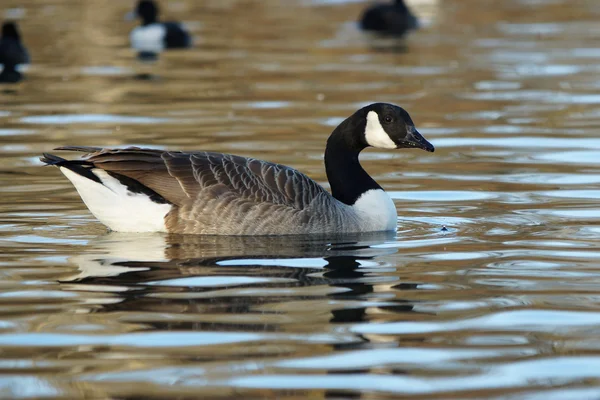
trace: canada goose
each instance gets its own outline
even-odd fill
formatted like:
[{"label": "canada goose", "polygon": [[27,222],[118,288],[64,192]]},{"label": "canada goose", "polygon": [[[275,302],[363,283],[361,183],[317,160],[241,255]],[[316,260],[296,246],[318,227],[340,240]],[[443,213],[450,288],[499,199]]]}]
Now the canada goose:
[{"label": "canada goose", "polygon": [[126,232],[164,232],[186,234],[236,235],[334,234],[396,230],[397,221],[396,208],[391,198],[367,173],[359,163],[359,153],[368,146],[385,149],[420,148],[433,153],[435,147],[420,135],[408,113],[400,107],[384,103],[375,103],[360,109],[341,123],[330,135],[325,150],[325,169],[331,188],[331,194],[306,175],[290,167],[256,159],[211,152],[181,152],[139,148],[111,149],[69,146],[55,149],[90,153],[82,160],[68,160],[46,153],[39,159],[44,163],[57,166],[72,183],[93,215],[111,230]]},{"label": "canada goose", "polygon": [[400,36],[411,30],[417,29],[419,25],[418,20],[405,3],[404,0],[394,0],[394,4],[376,4],[370,7],[363,13],[360,24],[363,30],[372,31],[391,35]]},{"label": "canada goose", "polygon": [[165,49],[187,48],[191,47],[192,42],[189,33],[177,22],[158,22],[158,16],[159,10],[157,4],[152,0],[140,0],[132,13],[128,14],[129,18],[133,18],[137,17],[141,19],[141,25],[133,29],[130,34],[130,41],[133,48],[138,51],[138,58],[146,60],[156,58],[158,53]]},{"label": "canada goose", "polygon": [[14,22],[5,22],[2,26],[0,41],[0,64],[3,64],[3,68],[0,74],[0,82],[5,83],[16,83],[22,79],[22,74],[16,70],[16,66],[20,64],[24,64],[29,62],[29,57],[26,47],[22,44],[17,24]]}]

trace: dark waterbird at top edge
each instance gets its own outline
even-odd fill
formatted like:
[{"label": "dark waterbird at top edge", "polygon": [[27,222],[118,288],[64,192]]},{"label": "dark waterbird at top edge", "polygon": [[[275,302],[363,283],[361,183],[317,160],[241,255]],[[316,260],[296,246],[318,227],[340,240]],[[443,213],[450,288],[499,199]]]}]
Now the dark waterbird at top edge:
[{"label": "dark waterbird at top edge", "polygon": [[0,41],[0,62],[3,66],[2,72],[0,74],[0,83],[15,83],[20,81],[23,77],[21,73],[15,69],[16,67],[21,64],[29,63],[29,57],[26,47],[22,44],[17,22],[7,21],[2,26]]},{"label": "dark waterbird at top edge", "polygon": [[394,0],[394,3],[384,4],[376,4],[369,7],[363,14],[361,18],[360,25],[363,30],[376,32],[382,34],[397,36],[401,36],[419,27],[419,23],[417,18],[403,0]]}]

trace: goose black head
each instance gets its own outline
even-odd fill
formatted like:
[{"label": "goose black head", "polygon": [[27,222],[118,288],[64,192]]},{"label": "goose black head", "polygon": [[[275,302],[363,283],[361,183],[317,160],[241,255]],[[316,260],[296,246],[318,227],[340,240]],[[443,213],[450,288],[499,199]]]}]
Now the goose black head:
[{"label": "goose black head", "polygon": [[1,31],[2,38],[12,38],[16,40],[20,40],[20,36],[16,23],[12,22],[5,22],[2,26],[2,33]]},{"label": "goose black head", "polygon": [[387,149],[412,148],[419,148],[431,152],[435,150],[434,146],[430,143],[417,131],[413,122],[409,114],[402,108],[393,104],[381,103],[374,103],[358,111],[364,120],[364,133],[362,138],[365,146]]},{"label": "goose black head", "polygon": [[142,0],[139,1],[135,10],[135,15],[141,19],[144,25],[150,24],[156,22],[158,16],[159,10],[157,4],[152,0]]}]

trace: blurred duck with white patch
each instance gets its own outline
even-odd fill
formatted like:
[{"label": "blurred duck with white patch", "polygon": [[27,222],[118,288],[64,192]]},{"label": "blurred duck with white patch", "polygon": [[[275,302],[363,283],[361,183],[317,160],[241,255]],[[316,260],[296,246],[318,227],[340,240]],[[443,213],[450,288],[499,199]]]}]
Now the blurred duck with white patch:
[{"label": "blurred duck with white patch", "polygon": [[0,74],[0,83],[15,83],[20,81],[23,77],[21,73],[15,68],[19,65],[29,63],[29,55],[27,50],[21,41],[19,30],[16,23],[11,21],[3,23],[2,27],[0,41],[0,62],[3,66],[2,72]]},{"label": "blurred duck with white patch", "polygon": [[159,22],[158,18],[159,10],[158,5],[152,0],[140,0],[135,9],[127,15],[128,19],[140,18],[141,25],[133,29],[130,34],[130,41],[132,48],[138,51],[138,58],[142,60],[155,60],[160,52],[166,49],[177,49],[188,48],[192,46],[191,35],[177,22]]}]

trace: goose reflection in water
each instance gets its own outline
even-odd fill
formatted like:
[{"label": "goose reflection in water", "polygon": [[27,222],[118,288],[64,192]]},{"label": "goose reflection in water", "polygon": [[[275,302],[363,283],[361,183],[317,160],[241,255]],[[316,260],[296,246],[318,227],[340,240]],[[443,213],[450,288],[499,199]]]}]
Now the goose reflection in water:
[{"label": "goose reflection in water", "polygon": [[396,299],[378,299],[373,286],[388,283],[387,277],[377,273],[378,269],[390,269],[389,265],[376,258],[396,253],[396,247],[384,245],[394,239],[394,233],[373,233],[350,237],[323,238],[307,237],[235,237],[184,235],[134,235],[112,233],[98,237],[88,244],[89,251],[71,259],[78,267],[78,273],[62,281],[69,284],[71,290],[99,290],[111,292],[118,298],[93,312],[163,313],[192,315],[221,314],[233,315],[256,313],[256,322],[240,323],[230,318],[222,318],[222,322],[197,322],[205,318],[196,316],[191,323],[188,318],[160,318],[139,316],[135,319],[154,329],[164,330],[181,329],[195,330],[208,329],[258,331],[278,331],[278,326],[260,317],[266,307],[270,309],[280,307],[287,312],[300,303],[317,301],[315,316],[329,313],[328,323],[352,323],[365,321],[367,309],[378,308],[400,312],[412,312],[412,303]]}]

